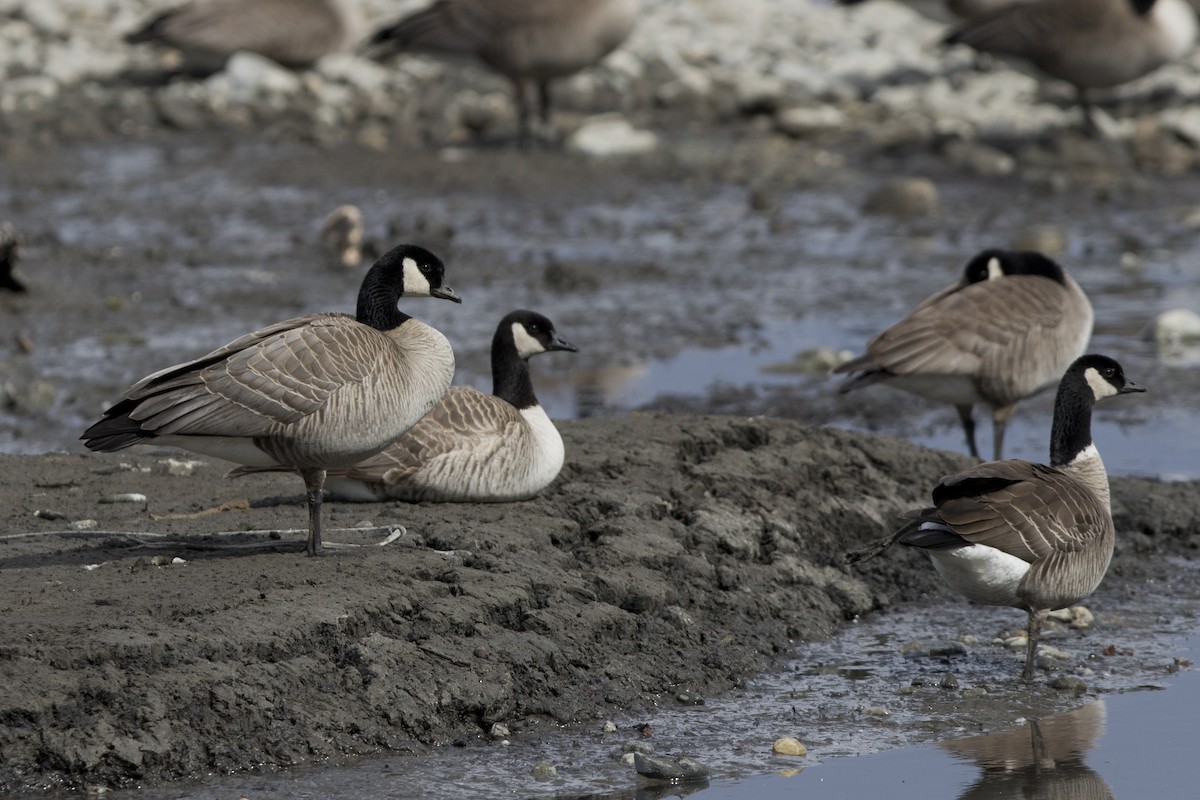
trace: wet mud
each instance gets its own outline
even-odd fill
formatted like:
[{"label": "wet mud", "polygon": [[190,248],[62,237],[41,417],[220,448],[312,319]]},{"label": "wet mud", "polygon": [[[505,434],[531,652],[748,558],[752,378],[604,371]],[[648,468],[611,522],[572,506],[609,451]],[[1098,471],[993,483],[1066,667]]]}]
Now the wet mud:
[{"label": "wet mud", "polygon": [[[335,763],[367,755],[484,739],[497,721],[519,734],[589,724],[656,705],[687,691],[710,697],[739,686],[869,612],[942,591],[931,568],[914,554],[894,553],[854,569],[842,566],[842,553],[880,536],[900,510],[924,501],[924,488],[965,460],[903,442],[764,418],[633,415],[563,423],[569,461],[556,485],[535,501],[503,505],[331,504],[330,529],[403,525],[405,535],[380,547],[380,531],[330,531],[327,539],[362,545],[311,559],[298,554],[304,518],[299,480],[282,474],[226,481],[223,465],[179,459],[178,454],[5,456],[0,601],[5,616],[0,651],[8,678],[0,690],[0,784],[6,792],[89,785],[145,785],[228,772]],[[1193,484],[1117,478],[1112,486],[1119,542],[1111,576],[1134,587],[1162,578],[1152,556],[1190,556],[1200,524]],[[1015,663],[1004,657],[987,664],[995,683],[1015,682]],[[1012,693],[997,693],[992,710],[1009,719]],[[264,542],[291,552],[246,552]]]}]

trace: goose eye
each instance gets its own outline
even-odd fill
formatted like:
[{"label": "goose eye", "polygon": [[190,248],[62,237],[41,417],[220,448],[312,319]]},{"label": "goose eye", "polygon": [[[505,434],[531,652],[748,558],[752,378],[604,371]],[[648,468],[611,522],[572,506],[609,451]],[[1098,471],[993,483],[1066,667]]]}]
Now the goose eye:
[{"label": "goose eye", "polygon": [[1115,370],[1112,368],[1106,368],[1104,372],[1105,377],[1111,378],[1115,376]]}]

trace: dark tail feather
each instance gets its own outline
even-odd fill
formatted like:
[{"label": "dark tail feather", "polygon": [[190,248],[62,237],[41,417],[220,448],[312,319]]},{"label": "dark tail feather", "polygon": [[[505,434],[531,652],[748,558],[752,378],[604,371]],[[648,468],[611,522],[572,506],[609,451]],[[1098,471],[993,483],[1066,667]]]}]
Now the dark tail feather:
[{"label": "dark tail feather", "polygon": [[139,423],[130,418],[121,408],[121,403],[108,411],[103,418],[88,428],[80,437],[88,449],[99,452],[110,452],[122,449],[154,437],[153,433],[143,430]]},{"label": "dark tail feather", "polygon": [[136,44],[157,41],[161,36],[161,27],[175,11],[166,11],[152,18],[140,28],[125,35],[123,40],[129,44]]}]

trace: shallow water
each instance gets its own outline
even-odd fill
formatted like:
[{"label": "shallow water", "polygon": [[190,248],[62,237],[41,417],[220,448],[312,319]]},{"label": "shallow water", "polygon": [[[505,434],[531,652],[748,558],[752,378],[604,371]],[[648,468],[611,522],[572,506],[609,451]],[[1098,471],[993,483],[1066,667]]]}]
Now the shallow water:
[{"label": "shallow water", "polygon": [[[640,799],[691,794],[698,798],[871,797],[1001,797],[1017,783],[1037,789],[1029,797],[1049,797],[1064,784],[1111,787],[1112,792],[1070,795],[1089,798],[1194,797],[1193,745],[1200,732],[1200,678],[1188,662],[1200,658],[1196,567],[1177,561],[1162,564],[1164,580],[1147,583],[1111,580],[1088,602],[1098,620],[1091,630],[1052,629],[1046,641],[1070,654],[1066,670],[1086,681],[1090,693],[1078,701],[1044,686],[1045,675],[1031,688],[1017,682],[1022,654],[991,642],[995,635],[1021,627],[1023,615],[1011,609],[973,607],[945,598],[903,607],[851,624],[831,640],[798,646],[795,659],[778,672],[753,679],[741,690],[691,706],[664,695],[658,709],[636,717],[615,717],[617,732],[603,733],[601,722],[574,729],[542,727],[519,732],[509,739],[368,760],[351,767],[301,769],[285,775],[221,777],[199,786],[107,794],[111,800],[213,800],[243,796],[257,800],[311,797],[354,797],[362,800],[481,797]],[[655,785],[618,760],[633,742],[666,757],[692,756],[712,769],[711,781],[698,785]],[[900,652],[914,641],[963,637],[980,639],[961,656],[912,658]],[[1030,740],[1031,721],[1036,719],[1059,770],[1021,771],[1019,762]],[[804,758],[772,756],[771,742],[783,735],[797,736],[809,749]],[[555,765],[557,776],[538,779],[531,772],[539,762]],[[1012,769],[981,769],[982,758],[1005,759]],[[948,672],[960,682],[957,690],[938,686]]]},{"label": "shallow water", "polygon": [[[954,280],[968,256],[987,246],[1012,244],[1040,225],[1057,225],[1066,236],[1062,261],[1091,295],[1098,321],[1092,349],[1116,356],[1149,393],[1098,410],[1096,437],[1112,473],[1200,477],[1200,460],[1191,444],[1200,432],[1198,352],[1161,353],[1138,335],[1161,309],[1200,306],[1195,206],[1188,186],[1141,178],[1125,187],[1049,192],[1016,180],[988,184],[949,175],[940,182],[943,210],[937,218],[908,222],[862,216],[857,207],[877,176],[847,171],[814,186],[774,191],[764,212],[742,185],[703,181],[692,183],[621,171],[570,176],[579,186],[564,198],[552,177],[578,168],[555,154],[459,153],[401,169],[386,156],[361,152],[312,155],[293,146],[228,145],[202,141],[168,147],[134,144],[85,148],[57,162],[1,166],[0,214],[26,236],[24,271],[36,294],[4,299],[3,332],[33,345],[29,355],[11,352],[0,366],[10,413],[0,420],[0,451],[25,453],[78,448],[76,435],[122,387],[154,369],[198,355],[252,328],[296,314],[351,307],[360,273],[332,270],[314,246],[322,215],[341,201],[364,207],[369,235],[385,246],[407,239],[426,242],[448,256],[450,281],[467,300],[462,309],[431,301],[412,302],[412,311],[446,332],[459,354],[458,382],[489,388],[487,348],[495,320],[516,306],[542,309],[583,352],[537,358],[534,375],[543,402],[555,417],[665,408],[802,417],[805,421],[904,436],[928,445],[963,450],[955,412],[883,387],[838,397],[834,378],[788,371],[794,355],[814,347],[858,352],[872,334],[898,319],[922,298]],[[1025,403],[1009,426],[1006,455],[1044,459],[1052,398],[1045,394]],[[37,400],[36,388],[50,387],[51,408],[39,414]],[[991,424],[980,423],[980,447],[990,452]],[[521,185],[536,170],[550,187]]]}]

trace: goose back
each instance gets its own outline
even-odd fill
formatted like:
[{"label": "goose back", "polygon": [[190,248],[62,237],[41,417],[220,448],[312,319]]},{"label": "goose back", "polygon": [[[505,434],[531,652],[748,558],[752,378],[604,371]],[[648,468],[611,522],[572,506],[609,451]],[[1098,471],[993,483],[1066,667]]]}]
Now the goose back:
[{"label": "goose back", "polygon": [[302,68],[310,66],[323,56],[347,47],[358,34],[361,24],[354,6],[343,0],[193,0],[156,15],[125,39],[131,43],[156,41],[179,49],[190,64],[205,70],[219,70],[231,54],[240,51],[255,52],[287,67]]}]

